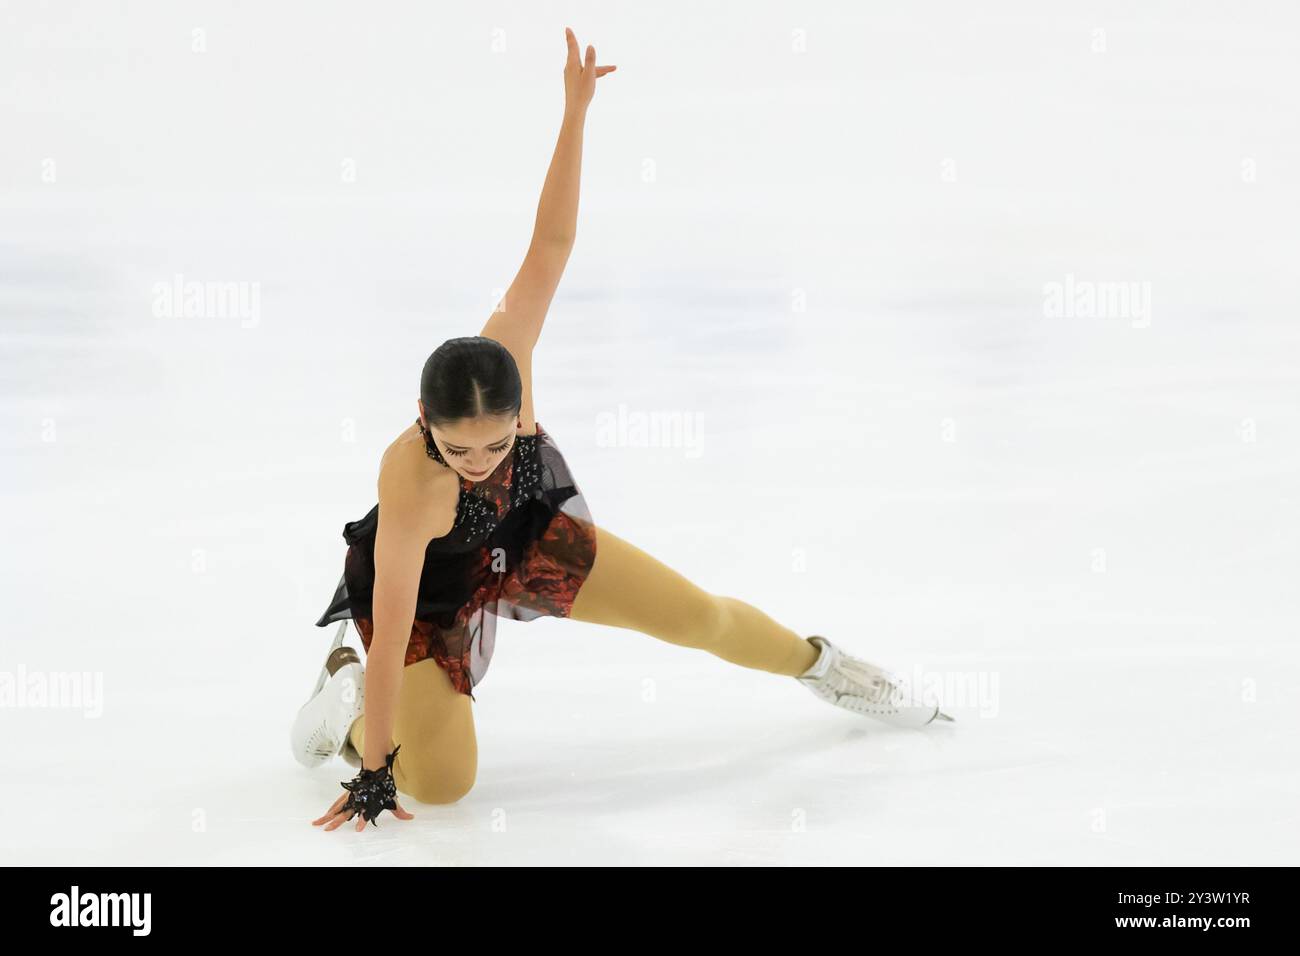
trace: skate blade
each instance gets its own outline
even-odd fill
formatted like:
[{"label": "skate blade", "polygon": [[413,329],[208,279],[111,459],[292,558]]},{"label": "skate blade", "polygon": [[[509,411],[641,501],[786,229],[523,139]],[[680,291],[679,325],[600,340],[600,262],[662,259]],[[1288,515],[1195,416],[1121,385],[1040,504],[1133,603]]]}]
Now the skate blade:
[{"label": "skate blade", "polygon": [[955,722],[955,718],[944,713],[940,711],[936,713],[936,719],[942,719],[951,722]]}]

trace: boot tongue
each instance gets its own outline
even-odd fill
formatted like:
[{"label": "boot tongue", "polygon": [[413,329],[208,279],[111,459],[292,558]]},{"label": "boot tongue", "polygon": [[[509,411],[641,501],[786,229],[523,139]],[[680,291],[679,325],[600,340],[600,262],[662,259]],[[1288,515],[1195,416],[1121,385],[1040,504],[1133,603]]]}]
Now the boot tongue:
[{"label": "boot tongue", "polygon": [[819,680],[829,672],[833,653],[830,643],[823,638],[818,637],[814,639],[810,637],[809,641],[819,648],[819,657],[809,669],[799,676],[799,679]]}]

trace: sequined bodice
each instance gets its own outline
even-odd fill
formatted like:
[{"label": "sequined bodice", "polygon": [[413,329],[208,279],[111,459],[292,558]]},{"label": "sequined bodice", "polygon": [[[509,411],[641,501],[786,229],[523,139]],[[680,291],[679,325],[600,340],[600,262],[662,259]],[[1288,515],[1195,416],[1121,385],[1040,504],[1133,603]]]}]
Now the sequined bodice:
[{"label": "sequined bodice", "polygon": [[[517,434],[511,451],[488,476],[476,482],[458,475],[460,486],[455,523],[447,534],[430,542],[436,550],[464,550],[482,545],[511,510],[530,498],[541,494],[541,467],[537,450],[545,433],[541,425],[536,423],[536,435]],[[416,422],[423,435],[428,457],[447,465],[436,446],[417,418]]]}]

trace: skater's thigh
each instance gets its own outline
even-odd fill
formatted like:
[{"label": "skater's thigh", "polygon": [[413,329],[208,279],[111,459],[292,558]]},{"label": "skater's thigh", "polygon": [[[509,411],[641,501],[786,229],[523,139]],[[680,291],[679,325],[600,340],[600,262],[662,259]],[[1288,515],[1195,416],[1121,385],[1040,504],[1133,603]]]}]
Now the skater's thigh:
[{"label": "skater's thigh", "polygon": [[477,745],[470,697],[454,689],[448,674],[431,657],[405,667],[393,733],[394,743],[401,746],[394,767],[394,778],[399,790],[427,803],[452,802],[472,789],[477,769]]},{"label": "skater's thigh", "polygon": [[726,611],[717,596],[701,588],[671,567],[607,529],[596,526],[597,544],[594,565],[579,590],[571,609],[570,617],[576,620],[633,629],[673,642],[699,646],[702,636],[718,632],[720,615]]}]

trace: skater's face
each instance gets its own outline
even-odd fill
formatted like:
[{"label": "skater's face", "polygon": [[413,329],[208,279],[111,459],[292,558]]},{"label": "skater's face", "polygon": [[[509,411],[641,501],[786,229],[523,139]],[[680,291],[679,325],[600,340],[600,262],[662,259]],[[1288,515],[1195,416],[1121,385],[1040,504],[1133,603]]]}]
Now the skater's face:
[{"label": "skater's face", "polygon": [[464,477],[474,482],[482,481],[492,473],[513,447],[519,422],[516,417],[466,419],[436,427],[428,424],[421,407],[421,417],[447,464]]}]

